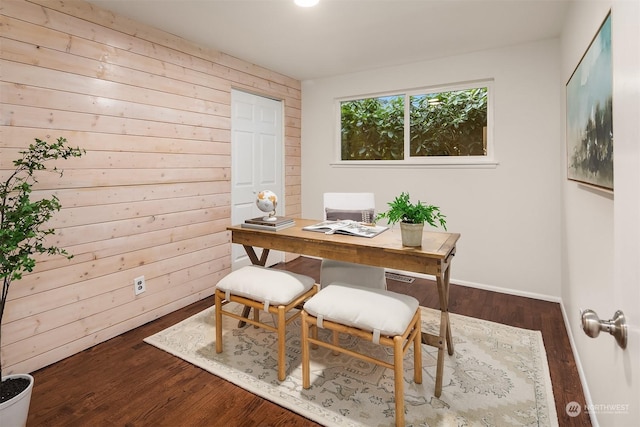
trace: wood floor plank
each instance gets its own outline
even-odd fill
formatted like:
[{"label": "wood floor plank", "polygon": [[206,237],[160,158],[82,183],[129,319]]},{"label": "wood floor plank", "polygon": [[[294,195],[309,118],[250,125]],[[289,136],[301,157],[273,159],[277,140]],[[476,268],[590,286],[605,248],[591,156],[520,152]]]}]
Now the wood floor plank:
[{"label": "wood floor plank", "polygon": [[[68,358],[34,373],[35,383],[27,426],[128,426],[213,426],[240,427],[319,426],[317,424],[169,354],[143,342],[144,338],[162,330],[213,305],[213,298],[207,298]],[[589,416],[583,411],[578,417],[569,417],[564,408],[573,400],[584,407],[585,400],[559,304],[456,285],[450,285],[450,312],[542,332],[549,365],[560,426],[591,426]],[[416,297],[424,307],[439,308],[435,282],[417,278],[412,284],[389,280],[388,289]],[[319,282],[319,260],[302,257],[277,267],[312,276]]]}]

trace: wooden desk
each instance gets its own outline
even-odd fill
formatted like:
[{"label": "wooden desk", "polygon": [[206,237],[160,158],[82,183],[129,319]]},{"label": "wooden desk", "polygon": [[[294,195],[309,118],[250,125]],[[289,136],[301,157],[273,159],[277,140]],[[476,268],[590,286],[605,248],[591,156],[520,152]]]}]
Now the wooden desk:
[{"label": "wooden desk", "polygon": [[[427,274],[435,276],[439,295],[441,316],[439,336],[422,332],[422,342],[438,348],[438,354],[435,391],[435,396],[439,397],[441,393],[445,349],[452,356],[454,352],[449,319],[448,306],[451,262],[456,250],[456,244],[460,236],[458,233],[424,232],[421,248],[402,247],[399,227],[395,229],[390,229],[372,238],[366,238],[334,234],[328,235],[321,233],[302,230],[304,226],[315,224],[319,220],[295,219],[296,226],[275,232],[244,228],[239,225],[226,228],[232,233],[231,238],[233,243],[242,244],[253,264],[264,265],[270,249],[305,255]],[[263,249],[259,257],[255,251],[256,247]]]}]

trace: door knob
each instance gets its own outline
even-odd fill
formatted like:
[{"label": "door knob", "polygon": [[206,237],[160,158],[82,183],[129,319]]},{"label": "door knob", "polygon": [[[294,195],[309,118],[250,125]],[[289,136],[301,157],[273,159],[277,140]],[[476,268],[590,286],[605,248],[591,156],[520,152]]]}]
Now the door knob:
[{"label": "door knob", "polygon": [[585,333],[590,337],[595,338],[599,335],[600,331],[606,331],[615,337],[616,341],[621,348],[625,349],[627,344],[627,329],[626,320],[624,314],[620,309],[616,311],[613,318],[607,321],[600,320],[597,314],[592,309],[588,309],[581,312],[582,327]]}]

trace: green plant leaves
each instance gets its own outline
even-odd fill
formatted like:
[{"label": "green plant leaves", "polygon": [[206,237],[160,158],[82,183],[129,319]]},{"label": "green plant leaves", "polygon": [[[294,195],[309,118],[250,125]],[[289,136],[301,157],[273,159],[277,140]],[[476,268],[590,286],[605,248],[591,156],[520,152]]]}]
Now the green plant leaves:
[{"label": "green plant leaves", "polygon": [[[13,162],[15,169],[0,186],[0,276],[3,280],[2,297],[0,301],[0,322],[3,313],[9,287],[12,281],[21,279],[23,273],[32,271],[36,265],[35,254],[63,255],[71,258],[64,249],[46,244],[45,238],[55,233],[54,229],[43,227],[62,206],[56,196],[35,200],[30,199],[33,187],[37,181],[35,172],[47,170],[45,162],[61,158],[80,157],[86,151],[68,146],[66,138],[59,138],[52,143],[35,138],[35,143],[29,145],[28,149],[19,153],[23,156]],[[54,168],[49,171],[62,175],[62,171]]]},{"label": "green plant leaves", "polygon": [[419,201],[414,204],[410,202],[410,197],[409,193],[402,192],[401,195],[397,196],[393,201],[388,203],[389,210],[381,213],[377,215],[376,220],[386,218],[390,224],[401,222],[417,224],[425,222],[435,227],[442,226],[446,231],[446,216],[441,213],[439,207],[425,204]]}]

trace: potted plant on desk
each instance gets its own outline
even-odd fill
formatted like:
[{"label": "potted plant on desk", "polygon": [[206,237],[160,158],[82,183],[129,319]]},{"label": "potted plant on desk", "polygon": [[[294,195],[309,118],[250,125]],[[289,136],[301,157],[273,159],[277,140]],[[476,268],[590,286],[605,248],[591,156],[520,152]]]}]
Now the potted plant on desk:
[{"label": "potted plant on desk", "polygon": [[[47,244],[46,237],[55,233],[44,226],[61,207],[58,198],[54,195],[50,198],[41,198],[35,201],[30,198],[36,179],[35,172],[46,170],[45,161],[81,156],[85,152],[79,148],[72,148],[66,145],[66,139],[60,138],[55,142],[51,143],[37,139],[27,150],[20,151],[21,157],[13,161],[14,170],[2,171],[3,180],[0,184],[0,276],[3,282],[0,303],[0,324],[3,315],[10,285],[12,281],[21,279],[22,273],[32,271],[36,263],[34,255],[41,254],[54,255],[58,254],[71,258],[64,250]],[[26,374],[18,374],[2,376],[2,364],[0,359],[0,419],[4,426],[22,426],[26,424],[33,382],[33,376]],[[50,170],[62,176],[62,171],[54,168]],[[0,327],[0,343],[2,337]]]},{"label": "potted plant on desk", "polygon": [[410,202],[410,197],[408,193],[402,192],[401,195],[396,197],[393,201],[388,203],[389,210],[378,214],[376,220],[384,218],[387,219],[390,225],[400,222],[402,242],[403,246],[416,247],[420,247],[422,243],[422,235],[425,222],[435,227],[442,226],[446,231],[446,218],[440,211],[439,207],[425,204],[419,201],[415,204]]}]

